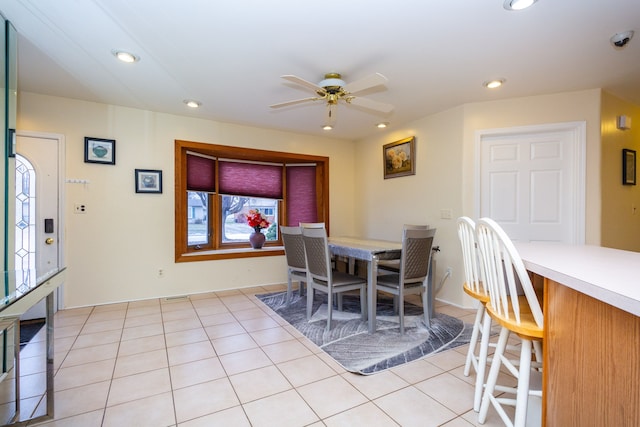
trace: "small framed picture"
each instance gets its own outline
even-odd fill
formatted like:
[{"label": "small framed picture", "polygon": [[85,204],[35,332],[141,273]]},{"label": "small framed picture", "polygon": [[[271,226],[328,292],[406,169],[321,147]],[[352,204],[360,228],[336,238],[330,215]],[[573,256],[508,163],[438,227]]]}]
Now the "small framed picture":
[{"label": "small framed picture", "polygon": [[162,170],[157,170],[135,169],[135,189],[136,193],[162,193]]},{"label": "small framed picture", "polygon": [[623,185],[636,185],[636,150],[624,149],[622,151],[622,157]]},{"label": "small framed picture", "polygon": [[410,137],[383,146],[383,156],[384,178],[385,179],[410,175],[415,175],[415,137]]},{"label": "small framed picture", "polygon": [[115,165],[115,155],[116,141],[114,140],[89,137],[85,137],[84,158],[85,163],[94,163]]}]

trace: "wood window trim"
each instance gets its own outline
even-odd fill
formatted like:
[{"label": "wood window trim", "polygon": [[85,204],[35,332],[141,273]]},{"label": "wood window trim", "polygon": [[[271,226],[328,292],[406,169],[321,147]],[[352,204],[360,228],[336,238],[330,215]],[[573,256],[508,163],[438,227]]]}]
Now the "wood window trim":
[{"label": "wood window trim", "polygon": [[[192,262],[196,261],[247,258],[284,255],[284,248],[280,246],[266,246],[260,250],[255,250],[248,247],[233,247],[217,249],[208,248],[197,251],[189,250],[187,243],[187,212],[188,204],[186,199],[187,185],[187,151],[192,151],[219,158],[226,158],[265,162],[279,162],[285,164],[293,164],[316,163],[316,194],[318,222],[324,222],[329,227],[329,157],[229,146],[181,140],[175,140],[175,185],[174,189],[175,197],[175,262]],[[209,209],[215,224],[219,224],[219,209],[210,203]],[[286,204],[282,203],[282,218],[286,218]]]}]

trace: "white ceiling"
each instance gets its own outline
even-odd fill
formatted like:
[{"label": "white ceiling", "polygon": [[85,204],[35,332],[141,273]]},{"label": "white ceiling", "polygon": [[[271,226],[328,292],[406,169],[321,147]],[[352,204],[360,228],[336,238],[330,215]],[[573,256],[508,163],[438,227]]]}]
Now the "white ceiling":
[{"label": "white ceiling", "polygon": [[[385,90],[371,90],[362,94],[371,100],[393,104],[396,110],[387,117],[350,106],[340,105],[332,137],[355,140],[379,131],[373,125],[379,121],[388,121],[393,128],[425,116],[467,103],[576,90],[601,88],[640,106],[640,0],[540,0],[526,11],[505,11],[502,0],[356,0],[345,1],[257,0],[216,1],[207,0],[0,0],[0,11],[19,31],[19,90],[222,121],[327,136],[322,129],[326,108],[318,102],[271,110],[268,105],[314,95],[310,91],[281,79],[280,75],[293,74],[317,84],[326,72],[340,72],[347,83],[377,72],[390,79]],[[623,49],[615,49],[609,41],[613,34],[633,29],[637,36]],[[142,58],[137,64],[122,64],[110,52],[115,49],[130,50]],[[483,81],[499,77],[507,79],[505,86],[492,92],[482,87]],[[197,110],[187,109],[182,100],[189,98],[200,100],[203,106]]]}]

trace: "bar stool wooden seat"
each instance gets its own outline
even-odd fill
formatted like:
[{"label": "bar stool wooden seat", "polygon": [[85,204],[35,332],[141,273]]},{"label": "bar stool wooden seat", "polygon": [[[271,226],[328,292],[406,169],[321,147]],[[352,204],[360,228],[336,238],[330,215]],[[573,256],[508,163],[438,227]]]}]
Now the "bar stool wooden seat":
[{"label": "bar stool wooden seat", "polygon": [[[529,400],[531,396],[542,398],[542,389],[532,389],[532,376],[539,377],[542,365],[543,314],[538,298],[522,261],[512,242],[501,227],[494,221],[488,218],[481,218],[476,225],[476,237],[481,256],[485,284],[489,290],[490,299],[486,306],[486,311],[493,320],[502,327],[487,379],[478,419],[480,424],[485,423],[490,404],[494,407],[507,426],[524,427],[526,422]],[[520,340],[520,354],[519,363],[510,360],[505,353],[509,337],[513,332]],[[503,365],[517,380],[517,387],[505,387],[497,385],[498,376]],[[515,406],[515,416],[511,420],[503,407],[506,405]],[[502,392],[516,395],[515,399],[499,394]],[[536,362],[532,362],[532,352],[535,352]],[[518,285],[523,291],[518,296]]]}]

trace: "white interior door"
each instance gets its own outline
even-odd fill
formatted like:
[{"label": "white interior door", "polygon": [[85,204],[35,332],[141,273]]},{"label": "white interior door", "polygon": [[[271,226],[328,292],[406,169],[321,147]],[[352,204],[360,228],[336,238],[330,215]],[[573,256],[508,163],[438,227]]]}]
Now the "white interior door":
[{"label": "white interior door", "polygon": [[585,192],[584,161],[585,142],[584,133],[584,123],[562,124],[489,131],[481,131],[478,138],[479,144],[480,167],[479,216],[492,218],[501,225],[512,240],[526,242],[543,241],[547,242],[584,243]]},{"label": "white interior door", "polygon": [[[61,266],[62,235],[61,184],[61,167],[62,137],[23,132],[17,132],[16,153],[21,157],[23,169],[33,168],[33,171],[28,178],[21,174],[29,171],[19,170],[18,162],[16,179],[30,180],[34,181],[24,185],[16,181],[16,216],[17,220],[16,237],[16,269],[25,268],[34,268],[40,274]],[[23,315],[24,319],[45,317],[44,301]],[[58,300],[59,292],[55,292],[54,309],[58,309]],[[30,229],[25,233],[28,225]]]}]

